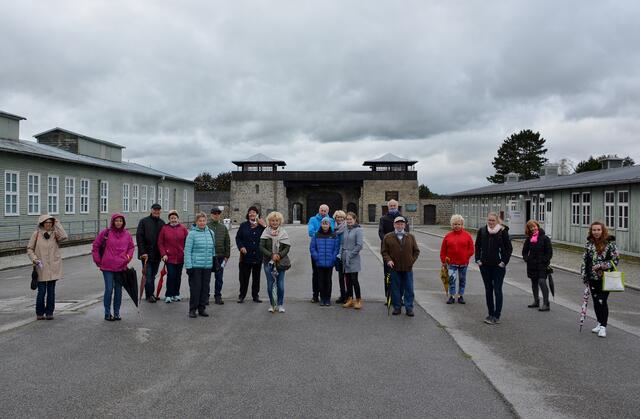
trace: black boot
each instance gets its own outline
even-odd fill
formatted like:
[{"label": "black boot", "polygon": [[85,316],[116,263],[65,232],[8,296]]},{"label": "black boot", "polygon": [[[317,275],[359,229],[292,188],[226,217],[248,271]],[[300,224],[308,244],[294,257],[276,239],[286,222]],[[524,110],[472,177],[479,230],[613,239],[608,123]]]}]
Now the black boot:
[{"label": "black boot", "polygon": [[540,307],[539,300],[535,300],[533,303],[528,305],[527,307],[530,308],[536,308]]},{"label": "black boot", "polygon": [[209,317],[209,315],[206,311],[205,309],[199,309],[198,312],[199,316],[204,317]]},{"label": "black boot", "polygon": [[191,318],[195,318],[197,317],[196,312],[195,310],[190,310],[189,313],[189,317]]}]

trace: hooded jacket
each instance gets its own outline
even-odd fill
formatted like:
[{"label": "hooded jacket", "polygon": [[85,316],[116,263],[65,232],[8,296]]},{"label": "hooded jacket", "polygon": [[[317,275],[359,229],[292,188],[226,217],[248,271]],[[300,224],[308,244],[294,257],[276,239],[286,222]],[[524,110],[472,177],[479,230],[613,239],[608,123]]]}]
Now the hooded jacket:
[{"label": "hooded jacket", "polygon": [[359,272],[361,268],[360,252],[363,246],[363,230],[359,224],[354,224],[350,229],[348,226],[342,235],[342,239],[340,252],[344,273],[352,273]]},{"label": "hooded jacket", "polygon": [[509,226],[500,225],[500,231],[495,234],[490,234],[486,225],[478,230],[475,245],[475,262],[481,262],[483,266],[498,266],[501,262],[508,265],[512,252],[512,247],[511,240],[508,233]]},{"label": "hooded jacket", "polygon": [[[100,270],[112,272],[121,272],[126,270],[129,262],[134,254],[134,245],[132,237],[126,227],[126,221],[124,215],[118,213],[114,213],[111,218],[110,227],[101,231],[93,242],[92,249],[92,254],[93,260]],[[123,222],[122,228],[115,228],[115,222],[116,218],[122,218]]]},{"label": "hooded jacket", "polygon": [[330,220],[331,226],[331,231],[335,230],[335,220],[331,217],[329,215],[323,216],[319,213],[309,219],[308,226],[308,234],[310,238],[313,238],[318,231],[319,231],[321,227],[321,223],[323,218],[328,217],[331,221]]},{"label": "hooded jacket", "polygon": [[167,263],[172,264],[184,264],[184,250],[186,238],[188,234],[187,228],[183,225],[179,223],[174,226],[168,223],[161,228],[158,240],[158,246],[161,258],[167,255]]},{"label": "hooded jacket", "polygon": [[549,266],[553,253],[551,241],[543,229],[538,229],[538,239],[536,243],[531,243],[531,237],[527,237],[523,244],[522,253],[523,258],[527,265],[527,276],[532,279],[545,278],[547,267]]},{"label": "hooded jacket", "polygon": [[334,233],[331,227],[326,233],[321,228],[312,239],[310,243],[310,253],[317,266],[323,268],[329,268],[334,266],[335,264],[340,247],[340,241],[337,235]]},{"label": "hooded jacket", "polygon": [[[43,282],[61,279],[63,277],[62,260],[58,243],[67,239],[67,234],[57,219],[51,215],[43,214],[38,218],[38,227],[31,236],[27,248],[27,254],[31,261],[35,263],[36,259],[42,261],[42,267],[36,265],[38,276],[38,281]],[[47,234],[49,238],[45,238],[45,230],[43,224],[48,219],[54,219],[54,227],[53,231]]]},{"label": "hooded jacket", "polygon": [[441,244],[440,257],[441,263],[443,264],[447,263],[445,259],[449,258],[449,264],[463,266],[468,265],[470,259],[474,254],[474,243],[470,234],[463,229],[456,231],[452,231],[446,234]]}]

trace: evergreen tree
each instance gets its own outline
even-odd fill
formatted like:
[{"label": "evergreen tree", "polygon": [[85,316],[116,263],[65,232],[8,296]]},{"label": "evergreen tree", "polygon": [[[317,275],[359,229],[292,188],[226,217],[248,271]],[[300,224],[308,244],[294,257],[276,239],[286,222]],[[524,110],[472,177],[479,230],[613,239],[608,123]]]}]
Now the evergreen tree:
[{"label": "evergreen tree", "polygon": [[581,161],[576,165],[575,169],[575,173],[580,173],[590,171],[601,170],[601,164],[599,158],[595,158],[592,156],[590,156],[589,159]]},{"label": "evergreen tree", "polygon": [[546,140],[540,136],[539,132],[534,132],[530,130],[523,130],[516,134],[513,134],[505,140],[498,150],[497,155],[494,159],[493,164],[496,171],[494,175],[486,178],[493,183],[504,183],[506,175],[511,172],[519,174],[521,180],[535,179],[539,177],[538,170],[549,160],[544,156],[547,151],[544,147]]},{"label": "evergreen tree", "polygon": [[194,178],[195,188],[196,191],[211,191],[215,190],[214,187],[214,179],[209,172],[203,172],[198,175]]}]

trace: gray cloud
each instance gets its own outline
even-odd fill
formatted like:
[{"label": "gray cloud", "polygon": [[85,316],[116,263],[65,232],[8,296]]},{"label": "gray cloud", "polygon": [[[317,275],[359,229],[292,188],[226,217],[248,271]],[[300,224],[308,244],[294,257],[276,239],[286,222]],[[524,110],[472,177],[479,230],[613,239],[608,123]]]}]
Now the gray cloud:
[{"label": "gray cloud", "polygon": [[287,160],[289,169],[361,169],[361,162],[389,151],[419,160],[420,180],[442,194],[481,185],[492,172],[491,161],[504,137],[527,127],[540,132],[548,140],[549,159],[568,157],[577,161],[591,154],[615,152],[640,159],[637,137],[640,112],[640,59],[635,40],[640,38],[640,28],[635,21],[640,5],[612,1],[594,2],[426,2],[418,0],[402,2],[201,2],[114,1],[74,2],[7,2],[0,17],[0,47],[7,58],[0,67],[0,109],[26,116],[22,138],[58,126],[126,145],[126,158],[190,178],[202,170],[214,172],[233,168],[229,160],[260,152]]}]

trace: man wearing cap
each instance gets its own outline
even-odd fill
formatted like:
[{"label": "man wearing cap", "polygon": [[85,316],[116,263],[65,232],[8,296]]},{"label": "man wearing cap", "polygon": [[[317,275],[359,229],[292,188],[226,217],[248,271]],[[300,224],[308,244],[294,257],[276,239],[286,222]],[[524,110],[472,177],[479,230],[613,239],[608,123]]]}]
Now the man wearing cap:
[{"label": "man wearing cap", "polygon": [[[380,218],[379,225],[379,237],[382,242],[386,234],[394,231],[394,219],[399,216],[401,216],[399,209],[399,202],[393,199],[388,201],[387,206],[388,208],[388,212]],[[388,273],[390,272],[388,267],[385,263],[383,266],[383,271],[384,275],[383,280],[385,292],[385,296],[387,296],[389,292],[388,286],[386,279]],[[405,227],[405,231],[409,232],[410,230],[408,223],[406,223]]]},{"label": "man wearing cap", "polygon": [[393,221],[394,230],[384,236],[382,243],[382,254],[385,266],[389,267],[391,278],[391,289],[392,303],[394,307],[393,315],[397,315],[401,313],[401,307],[404,301],[406,316],[414,317],[413,308],[414,296],[412,267],[420,253],[418,245],[413,235],[407,232],[405,229],[407,223],[405,218],[401,216],[397,216]]},{"label": "man wearing cap", "polygon": [[[329,206],[323,203],[319,208],[318,213],[309,219],[308,226],[308,232],[309,238],[313,238],[321,227],[322,220],[326,217],[330,218],[331,230],[335,230],[335,220],[329,216]],[[311,258],[312,270],[312,297],[311,302],[316,304],[319,300],[319,295],[320,289],[318,279],[318,272],[316,264],[312,256]]]},{"label": "man wearing cap", "polygon": [[223,284],[223,278],[224,268],[230,256],[230,238],[228,230],[221,221],[221,214],[222,212],[219,207],[213,207],[211,210],[211,218],[207,224],[208,228],[214,232],[215,244],[216,263],[214,265],[214,274],[215,278],[214,291],[215,304],[221,305],[224,304],[221,297],[221,291]]},{"label": "man wearing cap", "polygon": [[151,212],[149,216],[143,218],[139,221],[136,233],[136,238],[138,250],[138,256],[143,265],[143,270],[146,265],[146,272],[145,293],[147,301],[151,303],[156,303],[156,297],[154,296],[155,286],[155,277],[157,273],[161,259],[160,252],[157,243],[159,234],[161,229],[165,223],[160,217],[161,209],[161,205],[155,202],[151,207]]}]

